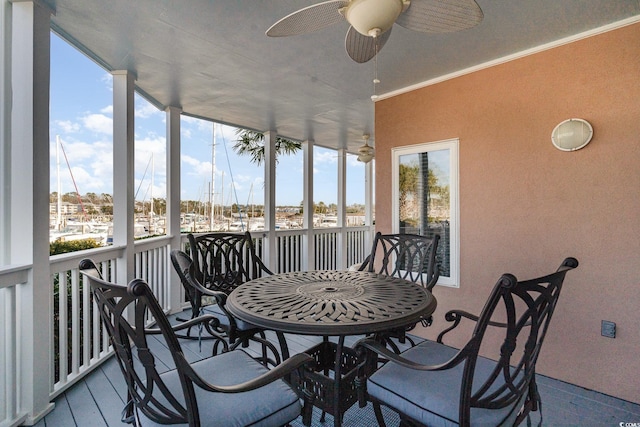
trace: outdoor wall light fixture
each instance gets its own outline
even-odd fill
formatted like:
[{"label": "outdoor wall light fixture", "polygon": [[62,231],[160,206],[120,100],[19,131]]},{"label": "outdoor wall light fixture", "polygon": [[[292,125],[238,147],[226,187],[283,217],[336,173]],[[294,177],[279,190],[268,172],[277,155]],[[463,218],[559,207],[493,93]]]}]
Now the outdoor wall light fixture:
[{"label": "outdoor wall light fixture", "polygon": [[593,134],[593,129],[590,123],[585,120],[576,118],[571,118],[560,123],[553,129],[551,137],[553,145],[560,150],[565,151],[574,151],[584,147],[591,141]]},{"label": "outdoor wall light fixture", "polygon": [[374,151],[373,147],[369,146],[368,142],[370,135],[364,133],[363,138],[365,140],[365,144],[361,146],[358,150],[359,156],[358,154],[357,160],[361,162],[366,163],[370,162],[374,157]]}]

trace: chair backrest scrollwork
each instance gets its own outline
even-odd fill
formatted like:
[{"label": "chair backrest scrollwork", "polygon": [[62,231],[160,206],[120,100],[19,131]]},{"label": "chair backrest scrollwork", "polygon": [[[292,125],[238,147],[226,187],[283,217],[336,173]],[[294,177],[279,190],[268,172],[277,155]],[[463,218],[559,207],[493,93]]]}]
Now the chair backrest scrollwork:
[{"label": "chair backrest scrollwork", "polygon": [[265,274],[272,274],[256,254],[254,243],[249,232],[241,233],[210,233],[196,236],[192,234],[188,234],[191,256],[194,263],[194,277],[204,286],[213,290],[221,291],[227,294],[240,285],[250,280],[258,278]]},{"label": "chair backrest scrollwork", "polygon": [[410,234],[383,234],[378,232],[375,236],[371,253],[360,266],[359,270],[373,272],[401,278],[419,283],[431,292],[439,277],[439,271],[436,258],[437,249],[440,236],[436,233],[432,237]]}]

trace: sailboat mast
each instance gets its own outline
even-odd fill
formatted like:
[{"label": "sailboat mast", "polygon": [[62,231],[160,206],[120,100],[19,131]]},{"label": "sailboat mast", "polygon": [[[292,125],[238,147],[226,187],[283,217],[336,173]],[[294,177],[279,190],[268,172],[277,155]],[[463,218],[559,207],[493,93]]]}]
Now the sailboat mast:
[{"label": "sailboat mast", "polygon": [[153,196],[154,176],[154,155],[152,152],[151,157],[151,183],[150,196],[151,204],[149,218],[149,231],[151,235],[155,234],[155,228],[153,219],[154,213],[154,200]]},{"label": "sailboat mast", "polygon": [[60,163],[60,139],[59,135],[56,135],[56,153],[57,175],[57,201],[56,218],[56,222],[55,226],[56,230],[61,230],[62,219],[61,216],[62,201],[61,196],[61,186]]},{"label": "sailboat mast", "polygon": [[224,171],[222,171],[221,178],[221,193],[222,207],[222,211],[223,221],[224,219],[224,179]]},{"label": "sailboat mast", "polygon": [[214,122],[213,124],[213,129],[212,152],[212,160],[211,177],[210,200],[211,213],[210,214],[210,230],[214,230],[214,219],[215,211],[214,207],[215,195],[215,151],[215,145],[216,127]]},{"label": "sailboat mast", "polygon": [[77,185],[67,157],[66,153],[62,144],[63,143],[60,143],[60,147],[65,158],[66,163],[75,189],[78,201],[80,205],[83,216],[83,221],[87,221],[87,216],[83,203],[82,199],[78,190],[78,186]]}]

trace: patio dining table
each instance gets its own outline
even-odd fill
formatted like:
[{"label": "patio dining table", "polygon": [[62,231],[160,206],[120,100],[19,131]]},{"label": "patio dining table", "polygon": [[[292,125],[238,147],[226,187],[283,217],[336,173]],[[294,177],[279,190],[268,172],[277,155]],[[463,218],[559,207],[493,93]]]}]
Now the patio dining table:
[{"label": "patio dining table", "polygon": [[[232,315],[263,328],[286,333],[321,336],[325,337],[322,343],[306,351],[316,360],[314,372],[304,379],[308,384],[311,380],[316,396],[314,404],[334,416],[334,426],[341,426],[343,413],[357,401],[357,391],[354,383],[358,361],[355,352],[343,344],[346,335],[368,335],[381,333],[413,324],[433,313],[436,307],[436,300],[430,292],[416,283],[398,278],[369,272],[351,271],[323,271],[294,272],[271,275],[247,282],[233,291],[227,301],[227,308]],[[281,342],[283,358],[289,357],[286,342]],[[337,344],[328,340],[329,336],[338,337]],[[300,392],[303,385],[298,384]]]}]

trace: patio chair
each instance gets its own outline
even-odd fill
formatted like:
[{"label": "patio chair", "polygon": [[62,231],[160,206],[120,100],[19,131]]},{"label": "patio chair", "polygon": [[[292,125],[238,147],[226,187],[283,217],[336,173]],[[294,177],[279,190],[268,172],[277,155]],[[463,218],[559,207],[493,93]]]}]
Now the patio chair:
[{"label": "patio chair", "polygon": [[[557,303],[566,273],[579,265],[575,258],[566,258],[556,272],[540,278],[518,282],[512,274],[505,274],[499,279],[479,316],[458,310],[449,311],[444,318],[453,324],[439,335],[436,342],[427,340],[397,355],[373,339],[361,340],[356,346],[363,360],[359,399],[362,407],[367,399],[372,401],[380,426],[385,426],[379,405],[384,404],[399,413],[405,425],[516,426],[541,406],[535,379],[535,367],[548,326]],[[469,341],[459,350],[443,344],[443,336],[458,326],[463,318],[475,322],[475,327]],[[363,376],[368,363],[377,363],[378,355],[389,361],[365,381]],[[487,327],[496,328],[485,340]],[[489,357],[480,356],[481,352]]]},{"label": "patio chair", "polygon": [[[282,378],[291,374],[304,375],[304,365],[313,361],[307,354],[297,354],[270,370],[241,350],[228,352],[192,363],[188,361],[175,334],[175,330],[181,330],[200,323],[206,325],[215,319],[211,316],[196,317],[173,328],[147,283],[141,279],[134,279],[126,286],[114,284],[103,280],[94,262],[89,259],[82,259],[79,269],[90,286],[101,317],[127,385],[128,401],[125,408],[123,421],[137,425],[158,424],[187,424],[191,426],[245,426],[249,425],[282,426],[297,418],[302,410],[299,397]],[[310,424],[312,395],[305,395],[304,422]],[[168,369],[166,364],[174,366]]]},{"label": "patio chair", "polygon": [[[227,338],[228,342],[217,340],[213,346],[213,355],[217,354],[220,345],[223,352],[233,350],[239,345],[247,347],[249,340],[259,343],[262,349],[260,361],[264,364],[278,365],[281,361],[280,354],[274,345],[266,339],[263,329],[233,317],[225,308],[227,296],[224,292],[210,290],[202,286],[195,278],[194,272],[195,268],[193,260],[184,252],[180,250],[172,250],[170,255],[172,263],[181,281],[192,308],[192,318],[206,314],[215,316],[216,320],[212,326],[218,332],[222,333]],[[202,336],[202,328],[199,328],[198,339],[217,339],[216,335],[212,336],[208,334]],[[187,338],[192,338],[189,329],[186,335],[180,337]],[[281,341],[285,337],[278,336]]]},{"label": "patio chair", "polygon": [[[384,234],[377,232],[374,239],[371,252],[359,267],[358,271],[365,271],[398,277],[418,283],[431,292],[439,277],[439,270],[436,255],[440,235],[436,234],[431,237],[412,234]],[[416,324],[412,324],[401,330],[390,331],[387,337],[396,338],[403,344],[406,340],[415,345],[414,341],[406,336],[406,332],[415,328]],[[432,322],[431,316],[421,319],[422,326],[429,326]],[[394,343],[390,341],[387,343],[397,350]]]},{"label": "patio chair", "polygon": [[261,277],[266,274],[273,274],[263,263],[256,253],[251,235],[248,231],[244,233],[228,233],[222,232],[210,233],[197,236],[189,233],[188,237],[190,248],[190,255],[194,262],[195,279],[207,289],[223,292],[228,294],[240,285],[250,280]]},{"label": "patio chair", "polygon": [[437,267],[436,253],[440,237],[437,233],[430,237],[412,234],[384,234],[377,232],[374,239],[371,252],[359,267],[358,271],[368,271],[402,278],[419,283],[429,291],[433,289],[439,277],[439,271]]}]

